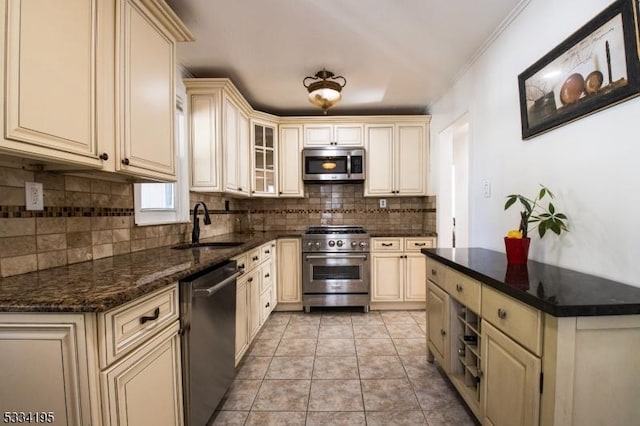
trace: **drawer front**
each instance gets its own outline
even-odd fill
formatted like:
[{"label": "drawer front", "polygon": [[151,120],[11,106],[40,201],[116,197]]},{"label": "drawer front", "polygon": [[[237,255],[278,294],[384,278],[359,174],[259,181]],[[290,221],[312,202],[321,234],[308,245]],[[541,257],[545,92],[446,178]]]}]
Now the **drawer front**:
[{"label": "drawer front", "polygon": [[485,285],[482,290],[483,294],[482,301],[482,315],[484,319],[509,336],[517,342],[535,354],[541,357],[542,339],[542,314],[539,310],[529,306],[509,296],[503,294]]},{"label": "drawer front", "polygon": [[262,293],[271,288],[273,284],[274,268],[274,264],[271,260],[267,260],[269,261],[264,262],[260,268],[261,280],[261,293]]},{"label": "drawer front", "polygon": [[179,309],[178,286],[174,284],[168,288],[137,299],[119,307],[98,315],[99,344],[101,353],[100,360],[101,368],[105,367],[129,352],[161,331],[168,324],[179,319]]},{"label": "drawer front", "polygon": [[427,258],[427,278],[431,281],[439,285],[440,287],[445,288],[446,284],[446,276],[448,268],[444,265],[430,258]]},{"label": "drawer front", "polygon": [[249,257],[248,259],[249,253],[247,252],[244,253],[236,256],[235,257],[231,259],[237,261],[237,267],[239,271],[240,269],[243,273],[248,271],[249,269]]},{"label": "drawer front", "polygon": [[390,238],[384,238],[378,237],[371,239],[371,247],[372,251],[403,251],[403,238],[398,237]]},{"label": "drawer front", "polygon": [[435,248],[435,238],[431,237],[411,237],[409,238],[405,238],[404,251],[411,252],[418,252],[424,248]]},{"label": "drawer front", "polygon": [[262,262],[262,252],[261,247],[258,247],[248,252],[248,270],[252,270]]},{"label": "drawer front", "polygon": [[447,272],[446,283],[447,292],[453,297],[465,305],[472,311],[480,315],[481,313],[481,296],[482,286],[479,282],[472,279],[465,275],[451,269]]},{"label": "drawer front", "polygon": [[265,244],[264,244],[260,247],[261,253],[261,261],[265,261],[272,258],[275,251],[275,241],[271,241]]}]

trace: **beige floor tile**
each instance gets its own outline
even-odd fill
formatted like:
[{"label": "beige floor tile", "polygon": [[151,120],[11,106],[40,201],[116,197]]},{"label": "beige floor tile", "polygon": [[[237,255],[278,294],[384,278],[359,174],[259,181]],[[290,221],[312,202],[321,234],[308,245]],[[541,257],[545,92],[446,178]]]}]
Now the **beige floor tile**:
[{"label": "beige floor tile", "polygon": [[311,356],[315,354],[317,341],[316,339],[284,339],[280,341],[275,353],[275,356]]},{"label": "beige floor tile", "polygon": [[213,423],[214,426],[240,426],[244,425],[248,415],[249,415],[249,411],[219,411],[216,416]]},{"label": "beige floor tile", "polygon": [[387,329],[384,324],[361,324],[353,326],[355,338],[360,339],[365,339],[386,338],[390,337],[388,333]]},{"label": "beige floor tile", "polygon": [[415,320],[409,311],[384,311],[380,313],[385,324],[397,324],[402,323],[417,324]]},{"label": "beige floor tile", "polygon": [[308,412],[307,417],[306,426],[366,426],[365,412],[361,412]]},{"label": "beige floor tile", "polygon": [[254,340],[248,353],[249,356],[263,356],[268,357],[273,356],[277,348],[279,343],[279,339],[266,339],[259,338]]},{"label": "beige floor tile", "polygon": [[321,318],[320,324],[321,326],[330,325],[346,325],[351,326],[352,324],[351,317],[349,313],[331,313],[329,314],[323,314]]},{"label": "beige floor tile", "polygon": [[222,410],[229,411],[250,410],[262,382],[261,380],[242,380],[236,379],[232,384],[222,403]]},{"label": "beige floor tile", "polygon": [[391,425],[398,426],[410,426],[427,425],[427,422],[422,411],[416,411],[414,411],[370,411],[366,412],[366,421],[368,426],[387,426]]},{"label": "beige floor tile", "polygon": [[236,375],[236,379],[263,379],[271,361],[271,357],[246,356],[239,367],[239,370]]},{"label": "beige floor tile", "polygon": [[358,361],[360,376],[361,379],[402,379],[407,377],[403,366],[398,356],[394,355],[389,356],[358,356]]},{"label": "beige floor tile", "polygon": [[244,426],[304,426],[305,424],[306,412],[284,412],[252,411],[249,415]]},{"label": "beige floor tile", "polygon": [[464,406],[460,405],[456,407],[450,407],[445,410],[441,410],[425,411],[424,414],[427,419],[429,426],[474,426],[479,424],[473,415],[468,412]]},{"label": "beige floor tile", "polygon": [[319,339],[354,339],[353,327],[350,325],[321,325],[319,331]]},{"label": "beige floor tile", "polygon": [[314,356],[283,356],[281,357],[274,357],[265,375],[265,379],[311,379],[314,363]]},{"label": "beige floor tile", "polygon": [[356,354],[354,340],[352,339],[319,339],[318,342],[316,352],[316,356],[343,356],[354,355]]},{"label": "beige floor tile", "polygon": [[387,329],[389,333],[392,338],[420,338],[425,339],[425,332],[415,323],[392,323],[386,325]]},{"label": "beige floor tile", "polygon": [[359,380],[312,380],[311,385],[309,404],[308,411],[361,411],[364,409],[363,404],[361,387]]},{"label": "beige floor tile", "polygon": [[360,356],[385,355],[397,355],[396,349],[391,339],[389,338],[383,338],[379,339],[357,339],[355,340],[357,355]]},{"label": "beige floor tile", "polygon": [[264,380],[255,399],[252,410],[259,411],[306,411],[309,397],[310,380]]},{"label": "beige floor tile", "polygon": [[384,325],[384,322],[379,312],[371,312],[367,313],[351,313],[351,320],[353,325],[362,325],[373,324]]},{"label": "beige floor tile", "polygon": [[394,344],[399,355],[403,356],[422,355],[426,353],[426,342],[425,338],[392,338]]},{"label": "beige floor tile", "polygon": [[370,380],[361,380],[364,401],[365,407],[365,411],[387,411],[416,410],[420,408],[414,392],[408,379],[374,379]]},{"label": "beige floor tile", "polygon": [[317,338],[318,336],[319,326],[315,325],[307,325],[293,324],[289,324],[285,330],[282,336],[282,340],[291,339],[304,339]]},{"label": "beige floor tile", "polygon": [[314,364],[313,377],[315,379],[323,379],[327,380],[334,379],[359,379],[358,365],[356,356],[328,356],[326,357],[317,357]]}]

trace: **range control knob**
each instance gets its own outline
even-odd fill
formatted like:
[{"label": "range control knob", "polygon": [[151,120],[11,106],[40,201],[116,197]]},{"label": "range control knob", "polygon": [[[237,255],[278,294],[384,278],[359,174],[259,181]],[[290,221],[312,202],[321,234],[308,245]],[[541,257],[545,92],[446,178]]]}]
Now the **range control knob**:
[{"label": "range control knob", "polygon": [[337,244],[338,247],[342,247],[344,243],[343,242],[342,240],[338,240],[336,244]]},{"label": "range control knob", "polygon": [[359,243],[360,248],[361,247],[362,248],[366,247],[366,242],[362,241]]},{"label": "range control knob", "polygon": [[352,241],[350,245],[351,245],[352,248],[356,248],[357,247],[357,243],[356,241]]},{"label": "range control knob", "polygon": [[307,244],[307,245],[309,248],[313,247],[313,242],[309,241]]},{"label": "range control knob", "polygon": [[335,242],[332,240],[331,239],[328,243],[328,244],[330,247],[334,247],[335,246]]},{"label": "range control knob", "polygon": [[315,243],[315,247],[318,248],[319,248],[321,244],[319,243],[321,242],[317,241]]}]

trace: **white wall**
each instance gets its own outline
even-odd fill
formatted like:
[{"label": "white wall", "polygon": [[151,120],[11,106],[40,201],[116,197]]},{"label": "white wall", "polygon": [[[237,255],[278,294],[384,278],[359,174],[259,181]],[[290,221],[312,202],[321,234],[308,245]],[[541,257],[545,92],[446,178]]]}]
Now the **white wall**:
[{"label": "white wall", "polygon": [[[559,238],[553,233],[542,240],[532,234],[531,259],[618,280],[640,287],[640,128],[640,98],[636,98],[526,141],[521,138],[517,76],[523,71],[610,4],[610,0],[532,0],[528,5],[458,81],[431,109],[432,187],[439,193],[440,174],[449,172],[447,167],[439,168],[438,135],[464,113],[469,112],[470,183],[469,188],[470,227],[470,246],[504,251],[503,238],[509,229],[517,229],[519,217],[516,208],[503,211],[506,194],[519,193],[533,197],[542,183],[556,193],[555,206],[569,216],[570,232]],[[484,198],[482,192],[482,180],[491,181],[492,197]]]}]

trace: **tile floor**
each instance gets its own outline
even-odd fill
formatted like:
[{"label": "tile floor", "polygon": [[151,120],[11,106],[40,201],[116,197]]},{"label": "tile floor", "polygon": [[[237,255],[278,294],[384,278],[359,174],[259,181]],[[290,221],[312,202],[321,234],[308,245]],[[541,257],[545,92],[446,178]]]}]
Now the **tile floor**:
[{"label": "tile floor", "polygon": [[352,311],[323,310],[308,314],[273,312],[237,370],[236,378],[225,398],[215,419],[214,425],[453,425],[460,426],[477,424],[455,392],[434,365],[426,362],[425,336],[426,320],[425,311],[378,311],[367,313]]}]

